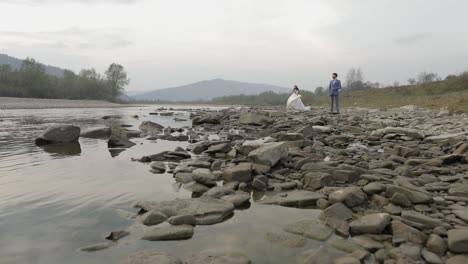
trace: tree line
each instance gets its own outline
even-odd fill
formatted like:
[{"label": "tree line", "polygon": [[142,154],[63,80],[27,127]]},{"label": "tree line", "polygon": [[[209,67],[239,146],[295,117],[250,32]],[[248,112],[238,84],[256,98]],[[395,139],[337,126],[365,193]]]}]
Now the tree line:
[{"label": "tree line", "polygon": [[126,71],[122,65],[114,63],[110,65],[103,75],[99,74],[95,69],[83,69],[77,74],[69,70],[64,70],[62,77],[52,76],[47,74],[44,65],[31,58],[26,58],[18,69],[14,69],[9,65],[0,65],[0,96],[13,97],[47,98],[58,99],[88,99],[117,101],[122,94],[125,86],[129,84],[129,79]]}]

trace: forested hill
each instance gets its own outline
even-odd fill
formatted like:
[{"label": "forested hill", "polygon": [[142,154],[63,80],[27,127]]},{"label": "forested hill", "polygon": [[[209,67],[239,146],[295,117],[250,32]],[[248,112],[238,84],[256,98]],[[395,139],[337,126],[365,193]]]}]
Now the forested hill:
[{"label": "forested hill", "polygon": [[[0,65],[9,65],[15,70],[19,70],[22,64],[23,60],[3,54],[0,53]],[[58,77],[63,77],[64,69],[58,67],[42,64],[45,68],[46,74]]]},{"label": "forested hill", "polygon": [[[129,82],[126,71],[122,65],[112,63],[104,74],[100,74],[94,69],[83,69],[77,74],[69,70],[61,70],[63,74],[58,74],[57,68],[44,65],[31,58],[24,59],[18,66],[14,58],[7,56],[2,56],[3,59],[12,63],[0,64],[0,96],[11,97],[43,98],[58,99],[90,99],[99,100],[118,101],[123,93],[124,88]],[[50,73],[51,71],[56,73]]]}]

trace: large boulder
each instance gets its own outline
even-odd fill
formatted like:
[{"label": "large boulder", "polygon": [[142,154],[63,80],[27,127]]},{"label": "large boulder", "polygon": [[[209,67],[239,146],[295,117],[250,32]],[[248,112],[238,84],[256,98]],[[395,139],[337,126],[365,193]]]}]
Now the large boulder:
[{"label": "large boulder", "polygon": [[265,116],[252,113],[247,113],[245,114],[244,114],[239,117],[239,121],[241,124],[248,125],[257,125],[259,126],[271,123],[271,120],[267,117]]},{"label": "large boulder", "polygon": [[184,263],[178,258],[167,254],[155,251],[142,251],[134,254],[130,256],[120,263],[123,264],[150,264],[154,263],[161,264],[180,264]]},{"label": "large boulder", "polygon": [[35,141],[36,145],[44,145],[58,143],[69,143],[78,142],[79,138],[81,129],[77,126],[71,125],[54,125],[47,128]]},{"label": "large boulder", "polygon": [[116,129],[114,130],[113,130],[110,137],[108,141],[108,147],[111,148],[127,148],[131,147],[135,145],[135,143],[129,140],[128,140],[126,132],[124,130]]},{"label": "large boulder", "polygon": [[82,137],[89,138],[108,138],[111,134],[111,128],[107,127],[99,127],[95,128],[91,128],[81,132],[80,136]]},{"label": "large boulder", "polygon": [[188,264],[246,264],[250,264],[251,262],[246,256],[241,253],[233,251],[208,250],[207,250],[204,250],[188,258],[185,263]]},{"label": "large boulder", "polygon": [[156,131],[160,131],[165,128],[161,125],[150,121],[144,121],[140,124],[139,129],[142,131],[146,133],[149,133],[156,130]]},{"label": "large boulder", "polygon": [[283,142],[277,143],[267,143],[263,144],[258,148],[250,152],[248,156],[250,160],[254,162],[272,167],[281,159],[287,157],[288,153],[288,149],[287,145]]},{"label": "large boulder", "polygon": [[329,195],[329,201],[334,204],[335,203],[342,203],[351,208],[357,206],[361,205],[367,201],[367,195],[358,187],[347,187],[340,190],[338,190],[334,192]]},{"label": "large boulder", "polygon": [[379,234],[390,224],[391,218],[389,214],[385,213],[376,213],[372,214],[365,215],[354,221],[349,224],[351,232],[357,234],[363,234],[367,233],[372,234]]},{"label": "large boulder", "polygon": [[135,207],[148,211],[152,210],[161,212],[169,217],[181,215],[193,215],[196,219],[196,223],[199,225],[207,225],[221,222],[233,213],[234,209],[234,205],[228,201],[207,197],[200,197],[202,198],[178,199],[172,201],[152,202],[138,202]]}]

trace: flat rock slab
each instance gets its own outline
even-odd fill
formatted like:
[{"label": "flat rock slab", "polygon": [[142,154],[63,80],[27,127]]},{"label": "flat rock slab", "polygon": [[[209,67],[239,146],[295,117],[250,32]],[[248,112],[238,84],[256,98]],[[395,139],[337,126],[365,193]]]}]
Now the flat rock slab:
[{"label": "flat rock slab", "polygon": [[200,254],[193,255],[186,260],[185,264],[243,264],[250,264],[251,262],[246,256],[241,253],[233,251],[215,250],[206,250],[199,253]]},{"label": "flat rock slab", "polygon": [[385,213],[376,213],[372,214],[365,215],[354,221],[350,223],[350,229],[352,233],[361,234],[369,233],[370,234],[379,234],[391,223],[391,218],[389,214]]},{"label": "flat rock slab", "polygon": [[449,250],[456,253],[460,253],[467,254],[468,252],[468,229],[453,229],[448,231],[448,246]]},{"label": "flat rock slab", "polygon": [[181,199],[177,199],[172,201],[154,202],[140,202],[136,204],[136,207],[148,211],[152,210],[159,211],[170,217],[172,216],[185,215],[193,215],[196,219],[197,225],[204,225],[213,224],[221,222],[233,213],[234,209],[234,205],[231,202],[219,199],[206,197],[200,197],[202,198]]},{"label": "flat rock slab", "polygon": [[140,251],[142,252],[138,252],[135,254],[130,256],[120,263],[123,264],[155,264],[153,263],[162,264],[182,264],[183,262],[179,259],[176,257],[169,255],[168,254],[155,251]]},{"label": "flat rock slab", "polygon": [[292,248],[299,248],[304,246],[308,242],[307,241],[304,237],[297,235],[284,232],[268,232],[265,237],[266,239],[267,240],[271,242],[285,247]]},{"label": "flat rock slab", "polygon": [[290,233],[301,235],[315,240],[323,241],[330,237],[333,232],[331,228],[313,219],[303,219],[296,222],[288,224],[283,230]]},{"label": "flat rock slab", "polygon": [[179,240],[188,239],[192,237],[194,232],[193,226],[189,225],[176,225],[178,226],[158,227],[154,227],[146,229],[142,238],[144,240],[154,241],[175,240]]},{"label": "flat rock slab", "polygon": [[318,199],[322,199],[326,197],[321,194],[317,193],[303,190],[293,190],[295,191],[283,192],[276,193],[269,195],[268,194],[258,203],[265,204],[272,204],[290,207],[292,207],[315,206]]}]

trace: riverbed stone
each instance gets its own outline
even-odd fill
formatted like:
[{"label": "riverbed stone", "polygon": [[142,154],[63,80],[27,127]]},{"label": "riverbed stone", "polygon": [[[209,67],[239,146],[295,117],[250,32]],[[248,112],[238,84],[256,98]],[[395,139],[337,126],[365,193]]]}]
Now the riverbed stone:
[{"label": "riverbed stone", "polygon": [[407,220],[422,224],[423,225],[427,228],[431,228],[431,229],[442,225],[443,223],[439,219],[433,218],[417,212],[415,211],[403,211],[402,213],[402,217]]},{"label": "riverbed stone", "polygon": [[467,254],[468,252],[468,229],[452,229],[448,231],[448,247],[451,252],[458,253]]},{"label": "riverbed stone", "polygon": [[142,238],[144,240],[154,241],[173,240],[179,240],[188,239],[192,237],[194,232],[193,226],[189,225],[176,225],[178,226],[158,227],[153,227],[146,229]]},{"label": "riverbed stone", "polygon": [[265,198],[258,203],[265,204],[273,204],[292,207],[315,206],[318,199],[324,198],[324,196],[318,193],[304,190],[293,190],[293,191],[270,193],[266,193]]},{"label": "riverbed stone", "polygon": [[267,124],[271,122],[272,120],[265,116],[252,113],[245,113],[247,114],[242,114],[239,118],[239,122],[240,124],[249,125],[254,125],[259,126]]},{"label": "riverbed stone", "polygon": [[111,128],[107,127],[96,127],[94,128],[90,128],[84,131],[81,131],[80,136],[80,137],[89,138],[108,138],[110,135],[112,131],[111,132]]},{"label": "riverbed stone", "polygon": [[276,244],[280,245],[284,247],[293,248],[299,248],[304,246],[307,242],[306,238],[305,238],[301,236],[284,232],[268,232],[265,237],[269,241]]},{"label": "riverbed stone", "polygon": [[340,190],[334,192],[329,195],[329,201],[334,204],[335,203],[342,203],[351,208],[357,206],[361,205],[367,201],[367,195],[358,187],[347,187]]},{"label": "riverbed stone", "polygon": [[385,213],[375,213],[371,214],[365,215],[354,221],[349,224],[352,233],[361,234],[379,234],[390,224],[391,218],[389,214]]},{"label": "riverbed stone", "polygon": [[406,242],[415,244],[422,245],[427,242],[427,236],[422,232],[399,221],[392,221],[391,225],[392,233],[393,236],[392,239],[393,244],[398,245]]},{"label": "riverbed stone", "polygon": [[251,181],[252,177],[252,164],[250,163],[241,163],[233,167],[226,168],[223,173],[223,180],[227,182],[237,181],[238,182],[247,182]]},{"label": "riverbed stone", "polygon": [[153,210],[162,212],[163,213],[170,217],[180,215],[193,215],[196,219],[197,225],[213,224],[221,222],[226,218],[232,214],[234,210],[234,206],[231,202],[213,198],[205,197],[199,197],[201,198],[181,199],[177,199],[172,201],[152,202],[140,202],[135,205],[147,211]]},{"label": "riverbed stone", "polygon": [[426,248],[430,251],[440,256],[444,256],[446,252],[447,248],[447,244],[445,240],[443,238],[436,234],[431,234],[428,239],[426,244]]},{"label": "riverbed stone", "polygon": [[277,143],[267,143],[263,144],[258,148],[252,151],[248,155],[249,159],[255,163],[266,165],[272,167],[282,158],[285,158],[288,154],[288,149],[287,145],[283,142]]},{"label": "riverbed stone", "polygon": [[78,142],[80,135],[80,131],[81,131],[80,127],[72,125],[52,125],[45,130],[34,142],[38,145],[43,145],[59,143],[69,143]]}]

